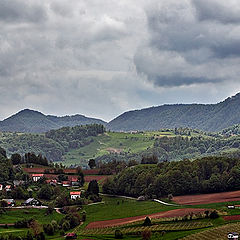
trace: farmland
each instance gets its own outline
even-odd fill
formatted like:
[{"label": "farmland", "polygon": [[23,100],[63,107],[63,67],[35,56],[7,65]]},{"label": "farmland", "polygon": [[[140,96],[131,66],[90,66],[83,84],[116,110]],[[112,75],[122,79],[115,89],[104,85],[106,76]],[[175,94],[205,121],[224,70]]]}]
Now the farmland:
[{"label": "farmland", "polygon": [[200,240],[211,240],[213,239],[224,240],[227,238],[227,234],[230,232],[239,232],[240,230],[240,223],[236,223],[234,224],[229,224],[215,228],[205,231],[192,235],[186,236],[188,237],[183,238],[183,240],[193,240],[191,239]]},{"label": "farmland", "polygon": [[36,219],[41,223],[51,222],[52,220],[56,220],[56,221],[60,220],[63,216],[59,214],[54,211],[53,214],[49,215],[46,215],[46,210],[44,209],[8,209],[10,210],[6,210],[6,212],[1,214],[0,219],[0,224],[10,224],[14,223],[19,220],[27,219],[32,218]]},{"label": "farmland", "polygon": [[186,205],[196,205],[207,204],[212,203],[223,202],[240,201],[240,191],[234,191],[230,192],[217,193],[207,194],[202,194],[190,195],[178,196],[173,198],[173,201],[179,204]]}]

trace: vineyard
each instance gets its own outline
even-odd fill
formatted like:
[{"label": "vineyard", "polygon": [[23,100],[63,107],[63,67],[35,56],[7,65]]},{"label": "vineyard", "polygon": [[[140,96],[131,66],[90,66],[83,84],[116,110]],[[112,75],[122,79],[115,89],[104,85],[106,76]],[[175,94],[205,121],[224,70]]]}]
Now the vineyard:
[{"label": "vineyard", "polygon": [[193,234],[195,235],[190,235],[182,239],[183,240],[193,240],[191,239],[200,240],[210,240],[214,239],[223,240],[227,239],[227,234],[230,232],[240,232],[240,223],[236,223],[234,224],[228,224],[223,226],[208,230],[199,233]]},{"label": "vineyard", "polygon": [[[145,230],[149,230],[153,232],[168,231],[176,231],[193,230],[198,229],[207,228],[212,226],[212,223],[208,222],[185,222],[181,223],[162,224],[158,224],[150,226],[140,226],[130,227],[120,228],[121,232],[124,234],[137,234],[142,232]],[[89,229],[82,230],[78,233],[81,235],[107,235],[114,234],[116,229],[120,229],[119,228],[113,227],[109,227],[109,228]]]}]

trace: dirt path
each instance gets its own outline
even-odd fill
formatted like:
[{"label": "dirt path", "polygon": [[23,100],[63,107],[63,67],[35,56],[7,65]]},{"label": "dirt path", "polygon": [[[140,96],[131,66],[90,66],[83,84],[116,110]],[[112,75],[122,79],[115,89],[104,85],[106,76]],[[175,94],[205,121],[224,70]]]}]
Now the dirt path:
[{"label": "dirt path", "polygon": [[93,222],[87,225],[86,229],[103,228],[116,226],[123,225],[131,223],[138,221],[143,221],[147,216],[151,218],[167,218],[184,216],[191,213],[197,214],[195,213],[202,213],[206,210],[204,209],[200,209],[186,208],[184,209],[177,209],[163,212],[146,215],[117,219],[110,220],[100,221]]}]

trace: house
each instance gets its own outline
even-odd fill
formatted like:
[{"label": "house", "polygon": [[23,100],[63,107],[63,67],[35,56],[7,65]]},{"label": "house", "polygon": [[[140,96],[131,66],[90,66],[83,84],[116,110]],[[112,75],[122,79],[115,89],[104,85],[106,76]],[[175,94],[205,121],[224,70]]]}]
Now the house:
[{"label": "house", "polygon": [[0,185],[0,191],[4,190],[3,189],[3,185],[1,183]]},{"label": "house", "polygon": [[62,186],[65,187],[70,187],[70,181],[62,181]]},{"label": "house", "polygon": [[5,188],[6,193],[7,192],[11,191],[11,185],[6,185]]},{"label": "house", "polygon": [[239,238],[239,234],[235,232],[232,232],[228,233],[228,239],[231,240],[238,240]]},{"label": "house", "polygon": [[14,199],[1,199],[6,202],[7,202],[8,206],[8,207],[12,207],[16,205],[14,204],[16,204]]},{"label": "house", "polygon": [[32,179],[35,183],[36,182],[44,176],[44,174],[32,174]]},{"label": "house", "polygon": [[79,186],[78,177],[76,176],[69,176],[68,179],[71,183],[72,186]]},{"label": "house", "polygon": [[80,198],[81,194],[81,192],[79,191],[77,192],[70,192],[70,196],[72,200],[77,200],[75,199]]},{"label": "house", "polygon": [[15,180],[13,181],[14,187],[17,187],[24,184],[26,182],[22,180]]},{"label": "house", "polygon": [[41,206],[41,202],[39,200],[32,198],[27,199],[25,202],[22,203],[23,206]]},{"label": "house", "polygon": [[46,182],[51,185],[54,186],[58,185],[57,184],[57,180],[55,179],[51,179],[53,180],[47,180]]}]

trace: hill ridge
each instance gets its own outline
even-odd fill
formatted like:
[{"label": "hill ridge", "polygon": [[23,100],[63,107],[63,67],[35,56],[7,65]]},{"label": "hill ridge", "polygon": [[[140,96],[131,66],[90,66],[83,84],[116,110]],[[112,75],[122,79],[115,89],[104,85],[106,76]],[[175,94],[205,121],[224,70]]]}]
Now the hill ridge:
[{"label": "hill ridge", "polygon": [[166,104],[159,106],[155,106],[147,108],[136,110],[132,110],[124,113],[115,118],[107,124],[107,129],[114,131],[131,131],[138,130],[142,131],[151,130],[158,130],[164,128],[187,127],[204,130],[205,131],[219,131],[232,125],[240,123],[240,93],[226,99],[221,102],[213,104],[203,104],[199,103],[187,104]]},{"label": "hill ridge", "polygon": [[0,131],[8,132],[12,132],[35,133],[40,133],[48,131],[54,129],[58,129],[62,127],[68,127],[66,126],[72,127],[78,125],[95,124],[93,123],[101,124],[105,125],[107,123],[102,120],[88,117],[78,114],[70,116],[68,115],[59,117],[52,115],[45,115],[38,111],[30,109],[24,109],[7,118],[0,122]]}]

